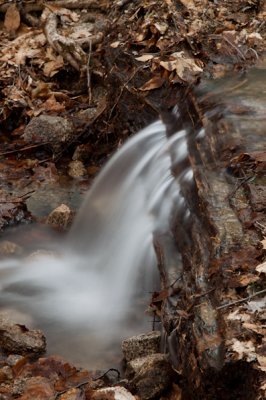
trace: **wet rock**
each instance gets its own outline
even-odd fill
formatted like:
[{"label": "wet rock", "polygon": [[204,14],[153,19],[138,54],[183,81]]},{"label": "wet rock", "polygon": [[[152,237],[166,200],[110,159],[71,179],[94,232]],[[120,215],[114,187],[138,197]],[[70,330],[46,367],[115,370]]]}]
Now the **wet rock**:
[{"label": "wet rock", "polygon": [[13,354],[12,354],[8,356],[6,361],[9,366],[13,367],[15,366],[23,360],[25,359],[25,357],[21,355]]},{"label": "wet rock", "polygon": [[14,354],[12,354],[8,356],[6,360],[7,365],[11,367],[14,374],[16,376],[28,362],[29,361],[27,356],[25,354],[25,356]]},{"label": "wet rock", "polygon": [[0,231],[6,227],[13,225],[17,225],[18,223],[29,222],[32,220],[31,214],[29,212],[23,198],[19,197],[14,197],[4,190],[0,190],[0,202],[1,206],[0,221]]},{"label": "wet rock", "polygon": [[174,373],[168,360],[167,356],[163,354],[153,354],[145,357],[140,358],[130,361],[127,365],[126,371],[126,375],[137,394],[143,400],[149,400],[161,395],[162,393],[170,387],[173,377]]},{"label": "wet rock", "polygon": [[91,400],[134,400],[137,398],[134,396],[126,389],[123,387],[117,386],[115,387],[109,387],[95,391],[91,396]]},{"label": "wet rock", "polygon": [[[22,325],[31,326],[33,322],[32,318],[30,315],[23,312],[14,308],[8,307],[3,307],[0,312],[0,328],[1,330],[1,326],[8,324],[9,326],[18,324]],[[10,285],[5,287],[6,290],[10,290],[10,288],[12,292],[12,285]]]},{"label": "wet rock", "polygon": [[48,217],[46,223],[50,226],[57,229],[62,230],[64,230],[68,228],[72,222],[73,218],[73,213],[67,205],[63,204],[61,204],[61,205],[51,212]]},{"label": "wet rock", "polygon": [[68,175],[72,177],[73,178],[78,178],[83,177],[87,173],[86,169],[81,161],[77,160],[75,161],[71,161],[69,164]]},{"label": "wet rock", "polygon": [[19,245],[10,241],[5,240],[0,243],[0,256],[10,256],[14,255],[16,256],[21,254],[23,250],[22,249]]},{"label": "wet rock", "polygon": [[40,354],[44,352],[46,347],[46,341],[43,333],[39,330],[31,330],[27,329],[24,325],[12,324],[7,323],[6,321],[0,320],[0,345],[4,351],[8,353],[23,354],[30,354],[28,353]]},{"label": "wet rock", "polygon": [[66,392],[58,397],[58,399],[63,400],[86,400],[85,393],[79,389],[78,388],[75,388],[71,389]]},{"label": "wet rock", "polygon": [[5,366],[1,368],[0,369],[0,383],[2,383],[12,379],[13,378],[13,374],[12,370],[9,366]]},{"label": "wet rock", "polygon": [[161,335],[160,331],[153,331],[148,333],[142,334],[128,338],[122,342],[122,350],[126,361],[130,361],[136,358],[147,356],[156,353],[160,353],[160,345]]},{"label": "wet rock", "polygon": [[53,383],[49,381],[49,379],[42,377],[39,376],[30,378],[24,380],[22,388],[21,388],[23,392],[22,396],[19,397],[20,400],[51,400],[55,398],[55,392],[53,387]]},{"label": "wet rock", "polygon": [[49,258],[53,259],[56,257],[58,257],[58,255],[56,252],[49,250],[43,249],[39,249],[29,254],[26,258],[26,260],[30,261],[30,262],[34,260],[45,258],[49,259]]},{"label": "wet rock", "polygon": [[26,127],[23,135],[25,141],[31,144],[49,144],[52,148],[54,152],[59,152],[63,149],[65,144],[69,143],[73,138],[74,127],[71,121],[61,117],[55,116],[45,115],[42,115],[35,117],[34,116]]}]

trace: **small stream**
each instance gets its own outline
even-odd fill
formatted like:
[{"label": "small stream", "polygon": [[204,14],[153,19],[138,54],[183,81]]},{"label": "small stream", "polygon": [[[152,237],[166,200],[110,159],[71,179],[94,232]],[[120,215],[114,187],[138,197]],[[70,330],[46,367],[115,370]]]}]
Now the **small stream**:
[{"label": "small stream", "polygon": [[[134,136],[114,155],[96,179],[87,194],[68,236],[63,241],[55,237],[43,245],[40,241],[37,248],[44,249],[43,254],[35,257],[28,254],[23,257],[0,261],[1,287],[0,300],[3,307],[14,312],[14,319],[24,318],[27,324],[43,329],[48,340],[48,353],[59,353],[71,361],[89,368],[103,368],[119,363],[119,351],[121,339],[144,330],[152,330],[152,316],[143,317],[152,292],[159,289],[159,279],[154,244],[155,239],[159,241],[164,250],[170,283],[174,281],[182,271],[172,231],[172,224],[178,212],[186,225],[190,217],[190,212],[181,188],[185,185],[189,186],[193,180],[193,172],[189,166],[187,141],[189,130],[181,129],[169,136],[165,124],[158,120]],[[228,105],[228,112],[239,137],[239,129],[245,140],[252,134],[251,129],[260,129],[265,119],[265,101],[266,93],[263,84],[265,69],[257,68],[245,75],[201,84],[197,95],[203,96],[211,91],[219,108],[219,100]],[[79,199],[75,187],[68,192],[71,204],[78,205]],[[41,211],[35,197],[29,207],[39,213],[46,212],[48,208]],[[193,132],[197,140],[204,140],[204,131]],[[254,142],[253,150],[262,149]],[[254,121],[254,110],[256,110],[256,121]]]},{"label": "small stream", "polygon": [[[144,313],[152,293],[159,288],[155,254],[153,244],[154,239],[163,241],[164,236],[169,236],[173,207],[178,202],[183,210],[183,203],[178,181],[173,178],[171,167],[182,163],[187,158],[186,131],[181,129],[168,139],[165,126],[161,121],[157,121],[129,140],[111,159],[96,179],[87,194],[71,230],[65,239],[60,241],[56,238],[45,243],[39,242],[39,254],[29,254],[22,258],[1,261],[1,303],[25,315],[27,321],[32,320],[32,326],[41,327],[48,338],[48,353],[59,353],[73,362],[94,368],[113,365],[121,339],[138,332],[152,329],[152,316],[148,316],[145,322]],[[192,173],[181,171],[180,180],[192,179]]]}]

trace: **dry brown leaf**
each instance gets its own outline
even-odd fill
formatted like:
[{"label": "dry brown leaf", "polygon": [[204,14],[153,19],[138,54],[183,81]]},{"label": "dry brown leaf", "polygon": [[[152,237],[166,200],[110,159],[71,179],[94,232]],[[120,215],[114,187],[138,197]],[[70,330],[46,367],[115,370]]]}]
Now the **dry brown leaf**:
[{"label": "dry brown leaf", "polygon": [[138,61],[142,62],[146,62],[154,58],[154,55],[152,54],[144,54],[140,56],[135,58]]},{"label": "dry brown leaf", "polygon": [[[41,58],[42,53],[43,49],[42,48],[46,42],[46,39],[43,33],[38,34],[37,31],[32,31],[30,35],[24,35],[18,38],[12,42],[13,46],[10,48],[8,48],[12,58],[14,58],[14,62],[19,65],[25,64],[27,59],[36,59]],[[40,64],[44,61],[40,60]],[[24,36],[24,41],[23,39]]]},{"label": "dry brown leaf", "polygon": [[251,317],[251,315],[246,313],[239,313],[239,309],[237,309],[228,314],[227,319],[229,320],[236,321],[234,320],[245,321],[249,321]]},{"label": "dry brown leaf", "polygon": [[171,72],[175,71],[178,77],[184,81],[190,81],[192,77],[193,77],[200,74],[203,70],[203,69],[196,64],[195,60],[185,55],[184,51],[180,51],[182,52],[176,52],[172,54],[171,55],[169,61],[161,61],[160,64],[163,68],[170,72]]},{"label": "dry brown leaf", "polygon": [[260,273],[265,273],[266,275],[266,262],[260,264],[256,267],[256,271]]},{"label": "dry brown leaf", "polygon": [[257,281],[260,279],[259,277],[252,274],[248,274],[246,275],[245,275],[239,278],[238,282],[240,286],[244,287],[256,282]]},{"label": "dry brown leaf", "polygon": [[14,35],[15,35],[16,32],[20,25],[20,21],[21,21],[20,17],[20,13],[17,7],[16,8],[16,4],[11,4],[8,8],[5,15],[4,25],[9,34]]},{"label": "dry brown leaf", "polygon": [[266,250],[266,238],[265,238],[259,242],[262,244],[264,250],[265,248]]},{"label": "dry brown leaf", "polygon": [[43,70],[45,76],[49,77],[53,77],[64,65],[64,60],[62,56],[60,55],[58,55],[55,59],[45,63]]},{"label": "dry brown leaf", "polygon": [[113,48],[118,48],[121,43],[120,41],[116,41],[110,44],[112,45],[109,45]]},{"label": "dry brown leaf", "polygon": [[135,42],[141,42],[145,39],[146,35],[146,32],[142,32],[140,33],[136,33],[134,36],[134,38]]},{"label": "dry brown leaf", "polygon": [[152,78],[142,86],[139,90],[144,91],[148,91],[156,89],[161,87],[163,84],[165,80],[160,76],[155,76]]},{"label": "dry brown leaf", "polygon": [[15,62],[17,65],[21,65],[25,64],[27,58],[28,59],[32,59],[41,56],[41,50],[37,48],[29,48],[21,47],[18,51],[15,56]]},{"label": "dry brown leaf", "polygon": [[257,334],[265,336],[266,334],[266,327],[255,324],[250,323],[246,322],[244,322],[243,325],[243,327],[247,329],[257,333]]},{"label": "dry brown leaf", "polygon": [[247,308],[253,312],[261,312],[265,310],[266,306],[266,297],[265,297],[255,301],[249,301],[247,304]]},{"label": "dry brown leaf", "polygon": [[245,341],[240,341],[236,339],[232,339],[232,344],[231,349],[238,354],[238,360],[240,360],[244,359],[248,362],[252,362],[252,361],[256,360],[257,356],[255,351],[255,347],[252,341],[251,340],[244,342]]},{"label": "dry brown leaf", "polygon": [[50,87],[48,83],[41,81],[39,82],[37,82],[37,86],[33,89],[32,89],[31,93],[31,97],[32,99],[39,98],[46,98],[50,96]]},{"label": "dry brown leaf", "polygon": [[195,0],[180,0],[180,1],[186,8],[191,9],[196,9],[196,7],[194,1]]},{"label": "dry brown leaf", "polygon": [[47,111],[51,111],[55,112],[60,113],[65,111],[65,108],[64,103],[56,101],[56,99],[54,95],[51,95],[42,105],[41,109]]},{"label": "dry brown leaf", "polygon": [[260,366],[258,368],[263,371],[266,372],[266,356],[258,355],[257,354],[257,359],[259,363]]},{"label": "dry brown leaf", "polygon": [[167,30],[168,28],[168,24],[167,24],[163,22],[159,23],[157,21],[154,25],[157,30],[160,34],[164,34]]}]

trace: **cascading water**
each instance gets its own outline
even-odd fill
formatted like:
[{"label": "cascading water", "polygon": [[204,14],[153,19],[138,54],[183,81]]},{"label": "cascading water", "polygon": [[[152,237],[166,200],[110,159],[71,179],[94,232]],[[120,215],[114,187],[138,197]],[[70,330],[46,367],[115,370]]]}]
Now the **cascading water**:
[{"label": "cascading water", "polygon": [[[129,140],[112,158],[96,179],[88,193],[64,245],[54,244],[52,253],[21,259],[5,260],[1,262],[1,303],[30,314],[44,330],[48,338],[48,350],[60,351],[62,355],[70,356],[65,350],[71,347],[76,355],[75,362],[82,362],[81,354],[85,355],[87,366],[93,364],[101,351],[106,352],[107,346],[119,341],[129,333],[136,323],[140,330],[135,307],[140,294],[152,292],[155,288],[153,279],[156,269],[156,259],[153,244],[154,236],[162,238],[162,242],[168,243],[173,208],[184,209],[184,202],[180,193],[178,181],[171,172],[176,165],[183,163],[187,156],[186,133],[183,129],[168,138],[165,125],[158,120]],[[192,179],[191,171],[182,172],[182,179]],[[55,344],[62,343],[63,349]]]}]

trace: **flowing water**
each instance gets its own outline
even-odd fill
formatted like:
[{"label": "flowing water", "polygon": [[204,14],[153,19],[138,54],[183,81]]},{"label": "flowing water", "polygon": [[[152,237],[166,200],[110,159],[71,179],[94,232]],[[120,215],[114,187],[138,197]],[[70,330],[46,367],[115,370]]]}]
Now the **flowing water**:
[{"label": "flowing water", "polygon": [[[174,247],[169,228],[174,217],[173,208],[186,212],[178,181],[173,176],[171,171],[179,165],[184,165],[187,156],[186,131],[180,130],[168,138],[165,125],[158,120],[129,140],[111,159],[96,179],[86,197],[69,234],[63,244],[53,240],[53,245],[38,255],[33,255],[20,259],[10,259],[1,261],[1,287],[0,300],[2,305],[28,316],[34,326],[41,327],[48,338],[48,352],[57,352],[75,362],[91,367],[103,366],[97,362],[106,359],[110,349],[118,345],[121,339],[135,332],[140,332],[144,317],[144,311],[148,304],[151,294],[157,287],[155,251],[153,245],[154,237],[160,238],[169,248]],[[192,180],[192,170],[182,168],[179,179]],[[151,318],[147,317],[146,326]],[[151,325],[145,329],[151,329]]]}]

